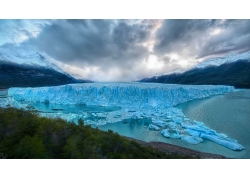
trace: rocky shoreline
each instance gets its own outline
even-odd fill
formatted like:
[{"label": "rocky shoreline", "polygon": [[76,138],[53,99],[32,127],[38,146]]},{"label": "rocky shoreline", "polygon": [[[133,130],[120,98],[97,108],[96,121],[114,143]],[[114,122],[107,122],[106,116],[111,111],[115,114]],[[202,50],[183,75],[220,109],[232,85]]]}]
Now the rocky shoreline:
[{"label": "rocky shoreline", "polygon": [[214,154],[209,153],[201,152],[183,147],[170,144],[161,142],[147,142],[143,141],[128,137],[126,137],[127,139],[136,141],[138,143],[143,146],[150,146],[163,152],[167,154],[177,154],[181,155],[188,156],[195,159],[228,159],[225,157],[220,155]]}]

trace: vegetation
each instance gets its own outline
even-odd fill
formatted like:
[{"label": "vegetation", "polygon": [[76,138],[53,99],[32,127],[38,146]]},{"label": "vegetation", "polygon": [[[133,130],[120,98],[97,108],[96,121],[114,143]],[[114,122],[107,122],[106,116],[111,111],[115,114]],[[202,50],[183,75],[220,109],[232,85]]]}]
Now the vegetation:
[{"label": "vegetation", "polygon": [[62,159],[71,158],[99,158],[97,159],[106,158],[182,158],[188,158],[188,157],[172,154],[168,155],[149,146],[141,146],[136,142],[125,138],[110,130],[106,132],[93,128],[88,125],[84,125],[84,121],[81,119],[78,120],[78,124],[60,119],[51,119],[43,117],[39,117],[36,111],[32,110],[14,109],[16,108],[7,107],[9,108],[0,108],[0,158],[64,158]]}]

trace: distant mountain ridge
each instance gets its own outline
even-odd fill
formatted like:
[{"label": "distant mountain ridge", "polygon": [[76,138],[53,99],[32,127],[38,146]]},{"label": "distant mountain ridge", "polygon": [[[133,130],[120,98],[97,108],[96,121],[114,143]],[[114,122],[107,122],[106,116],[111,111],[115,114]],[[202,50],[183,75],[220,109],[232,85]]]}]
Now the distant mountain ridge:
[{"label": "distant mountain ridge", "polygon": [[201,63],[200,63],[193,68],[193,69],[198,68],[205,68],[211,66],[219,66],[223,64],[226,64],[235,62],[240,60],[249,61],[250,61],[250,51],[245,52],[240,54],[230,54],[224,57],[218,57],[207,60]]},{"label": "distant mountain ridge", "polygon": [[23,55],[17,54],[5,54],[0,52],[0,61],[10,62],[15,63],[21,65],[26,65],[42,67],[46,67],[46,68],[55,70],[61,73],[66,74],[66,73],[55,65],[56,64],[51,63],[45,59],[42,55],[36,52],[37,53],[32,53]]},{"label": "distant mountain ridge", "polygon": [[78,74],[69,74],[78,81],[81,82],[93,82],[93,81],[86,79],[80,75]]},{"label": "distant mountain ridge", "polygon": [[206,84],[217,85],[230,85],[234,86],[238,88],[250,88],[250,50],[248,52],[236,55],[229,55],[225,57],[211,59],[199,64],[193,68],[182,73],[176,73],[158,76],[147,78],[140,80],[140,82],[156,82],[160,83],[179,84],[185,84],[202,85]]},{"label": "distant mountain ridge", "polygon": [[32,87],[45,86],[60,85],[73,83],[77,83],[92,82],[87,80],[78,80],[73,77],[59,68],[54,64],[48,61],[40,54],[36,52],[36,53],[17,54],[16,52],[12,53],[5,53],[0,51],[0,88],[19,87]]}]

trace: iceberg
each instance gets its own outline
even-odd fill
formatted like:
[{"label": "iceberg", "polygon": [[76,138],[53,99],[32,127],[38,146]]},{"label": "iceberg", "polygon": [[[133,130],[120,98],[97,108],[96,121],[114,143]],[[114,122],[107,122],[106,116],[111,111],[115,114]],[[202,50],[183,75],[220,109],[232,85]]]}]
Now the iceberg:
[{"label": "iceberg", "polygon": [[149,126],[150,131],[151,130],[159,131],[160,128],[155,125],[151,124]]},{"label": "iceberg", "polygon": [[169,138],[170,138],[170,136],[169,129],[165,129],[161,131],[161,133],[164,137]]},{"label": "iceberg", "polygon": [[230,149],[235,150],[243,150],[244,148],[240,143],[239,145],[238,141],[230,138],[226,135],[221,133],[218,133],[214,130],[212,130],[205,126],[200,124],[196,126],[195,125],[191,126],[183,126],[187,129],[185,131],[189,134],[194,137],[198,137],[209,140],[224,146]]},{"label": "iceberg", "polygon": [[181,139],[184,141],[188,142],[190,144],[198,144],[204,141],[203,140],[203,139],[198,137],[183,135],[181,135]]},{"label": "iceberg", "polygon": [[173,130],[173,133],[170,133],[170,129],[165,129],[161,131],[161,133],[164,137],[171,138],[176,138],[177,139],[182,137],[180,136],[178,131],[177,130]]},{"label": "iceberg", "polygon": [[225,138],[221,136],[215,135],[211,135],[202,133],[200,136],[201,137],[205,139],[207,139],[219,144],[224,146],[233,150],[242,150],[245,148],[240,144],[236,141],[236,140],[228,138]]},{"label": "iceberg", "polygon": [[167,125],[167,123],[162,120],[152,120],[152,123],[157,126],[162,127],[168,126]]}]

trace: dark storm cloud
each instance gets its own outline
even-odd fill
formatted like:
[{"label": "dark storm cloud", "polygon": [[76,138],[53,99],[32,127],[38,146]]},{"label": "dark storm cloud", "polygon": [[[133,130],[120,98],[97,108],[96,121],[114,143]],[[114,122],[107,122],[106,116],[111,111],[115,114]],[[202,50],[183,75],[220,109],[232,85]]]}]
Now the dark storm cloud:
[{"label": "dark storm cloud", "polygon": [[117,64],[127,66],[133,64],[133,61],[146,57],[148,52],[146,48],[141,45],[142,42],[147,40],[150,36],[152,28],[154,27],[150,21],[147,23],[138,23],[132,24],[127,21],[121,20],[58,20],[53,23],[44,27],[39,35],[35,38],[30,39],[26,43],[35,45],[39,50],[44,52],[55,59],[68,64],[81,65],[98,65],[103,67]]},{"label": "dark storm cloud", "polygon": [[171,62],[171,59],[168,57],[166,56],[161,59],[165,64],[167,64]]},{"label": "dark storm cloud", "polygon": [[223,26],[220,26],[222,30],[221,34],[213,38],[208,39],[207,43],[202,47],[202,51],[199,52],[199,56],[202,57],[211,55],[215,54],[219,54],[235,52],[238,53],[244,51],[246,51],[250,49],[250,20],[228,20],[223,23]]},{"label": "dark storm cloud", "polygon": [[[245,51],[250,49],[250,20],[165,20],[162,25],[156,33],[156,44],[154,48],[154,52],[159,55],[163,55],[167,53],[175,52],[187,57],[192,56],[196,58],[201,58],[212,55],[217,55],[232,52],[238,52]],[[221,32],[216,35],[211,34],[218,28]]]}]

